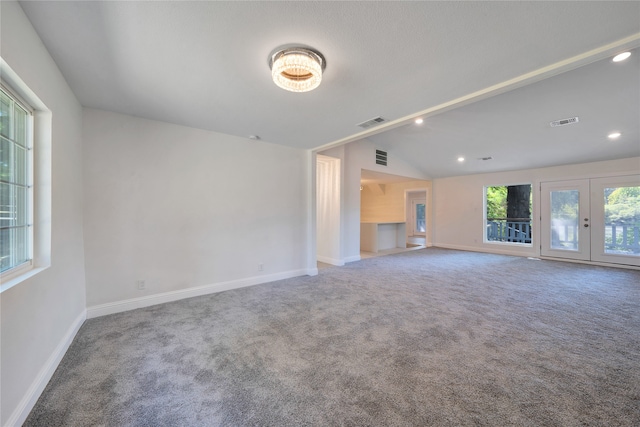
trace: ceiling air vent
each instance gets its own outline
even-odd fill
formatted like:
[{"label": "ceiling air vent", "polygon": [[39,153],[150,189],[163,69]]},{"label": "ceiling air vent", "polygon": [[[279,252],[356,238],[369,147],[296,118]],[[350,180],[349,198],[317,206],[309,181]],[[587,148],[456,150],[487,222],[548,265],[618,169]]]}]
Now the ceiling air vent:
[{"label": "ceiling air vent", "polygon": [[357,125],[357,126],[361,127],[365,129],[378,125],[386,121],[387,120],[381,117],[375,117],[375,118],[368,120]]},{"label": "ceiling air vent", "polygon": [[571,117],[573,118],[568,118],[554,121],[550,122],[550,126],[553,127],[562,126],[572,124],[579,122],[579,118],[577,117]]},{"label": "ceiling air vent", "polygon": [[376,164],[379,165],[387,166],[387,152],[381,150],[377,150],[376,148]]}]

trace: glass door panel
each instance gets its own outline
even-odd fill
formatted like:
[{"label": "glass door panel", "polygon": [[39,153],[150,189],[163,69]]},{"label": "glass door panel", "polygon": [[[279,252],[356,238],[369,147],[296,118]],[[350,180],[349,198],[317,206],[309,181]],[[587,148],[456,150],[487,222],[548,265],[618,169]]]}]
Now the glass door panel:
[{"label": "glass door panel", "polygon": [[415,199],[411,200],[411,217],[407,219],[411,221],[410,227],[407,231],[409,232],[411,236],[426,236],[426,217],[425,213],[426,205],[426,201],[423,197],[422,199]]},{"label": "glass door panel", "polygon": [[577,190],[559,190],[550,192],[551,214],[551,249],[579,251],[579,235],[578,231],[580,226],[579,217],[579,210],[580,192]]},{"label": "glass door panel", "polygon": [[590,260],[590,253],[589,184],[588,180],[541,183],[541,208],[542,216],[541,255],[545,256],[586,260]]},{"label": "glass door panel", "polygon": [[594,226],[592,232],[593,244],[592,259],[598,261],[640,266],[640,175],[630,176],[593,179],[591,187],[591,207],[593,214]]},{"label": "glass door panel", "polygon": [[420,233],[424,234],[426,232],[425,209],[425,203],[415,203],[415,229],[416,233]]}]

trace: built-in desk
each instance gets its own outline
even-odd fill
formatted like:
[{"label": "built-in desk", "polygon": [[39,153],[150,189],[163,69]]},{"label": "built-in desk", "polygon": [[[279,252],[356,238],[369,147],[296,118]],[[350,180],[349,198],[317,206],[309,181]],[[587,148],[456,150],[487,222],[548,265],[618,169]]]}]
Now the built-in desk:
[{"label": "built-in desk", "polygon": [[371,252],[376,253],[381,250],[396,248],[406,248],[406,222],[361,222],[360,245],[360,251]]}]

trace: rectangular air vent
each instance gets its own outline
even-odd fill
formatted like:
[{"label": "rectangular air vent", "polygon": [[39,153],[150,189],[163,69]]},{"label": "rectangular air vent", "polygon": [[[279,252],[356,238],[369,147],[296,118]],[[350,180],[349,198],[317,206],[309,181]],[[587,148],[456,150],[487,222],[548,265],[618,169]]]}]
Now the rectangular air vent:
[{"label": "rectangular air vent", "polygon": [[377,150],[376,148],[376,164],[380,165],[387,166],[387,152],[381,150]]},{"label": "rectangular air vent", "polygon": [[368,120],[357,125],[357,126],[361,127],[365,129],[378,125],[386,121],[387,120],[381,117],[375,117],[375,118]]},{"label": "rectangular air vent", "polygon": [[579,122],[579,118],[577,117],[571,117],[573,118],[568,118],[554,121],[550,122],[550,126],[553,127],[562,126],[572,124]]}]

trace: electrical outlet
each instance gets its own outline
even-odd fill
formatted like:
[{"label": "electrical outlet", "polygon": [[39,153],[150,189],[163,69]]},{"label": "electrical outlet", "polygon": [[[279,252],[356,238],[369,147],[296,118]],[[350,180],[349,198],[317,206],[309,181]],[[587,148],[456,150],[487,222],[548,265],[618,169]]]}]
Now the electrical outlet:
[{"label": "electrical outlet", "polygon": [[263,271],[264,269],[264,265],[263,263],[259,263],[258,266],[258,271]]},{"label": "electrical outlet", "polygon": [[146,288],[146,281],[144,280],[139,280],[135,283],[137,284],[137,289],[140,290],[145,290]]}]

